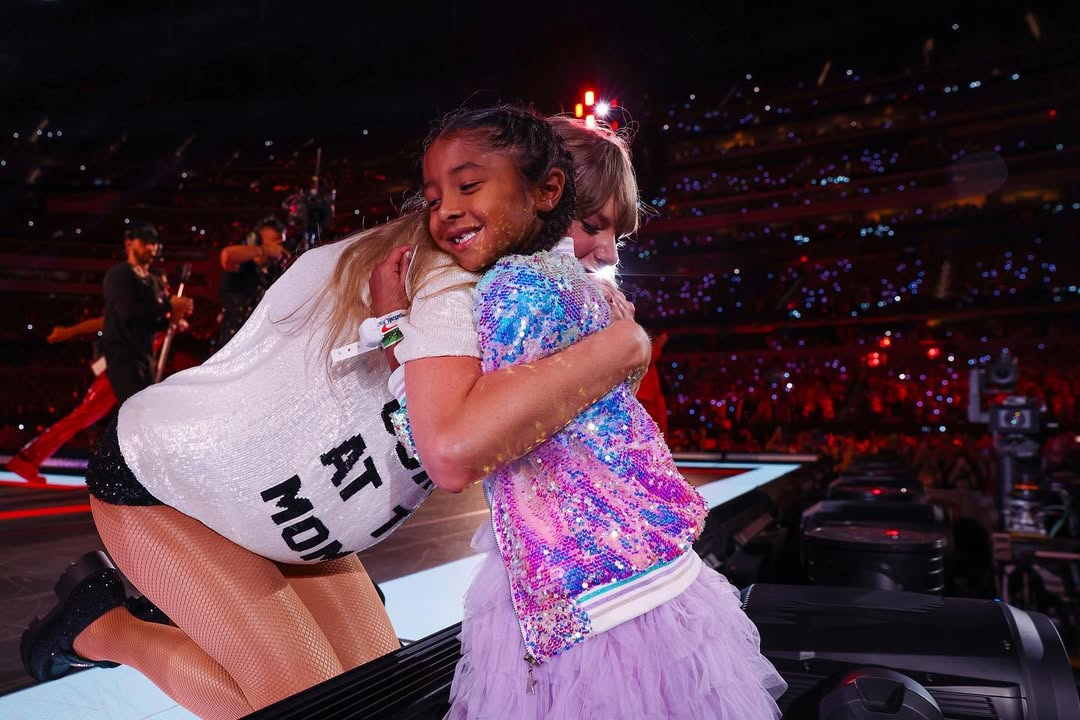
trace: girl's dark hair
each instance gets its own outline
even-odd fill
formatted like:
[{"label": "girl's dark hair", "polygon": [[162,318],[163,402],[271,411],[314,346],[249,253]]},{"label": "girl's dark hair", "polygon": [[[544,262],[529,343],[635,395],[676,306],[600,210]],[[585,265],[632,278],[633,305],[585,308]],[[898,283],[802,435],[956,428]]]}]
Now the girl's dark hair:
[{"label": "girl's dark hair", "polygon": [[530,184],[536,185],[554,168],[562,169],[565,178],[565,185],[560,199],[552,210],[537,213],[544,225],[535,238],[514,252],[528,254],[553,248],[567,233],[576,211],[576,193],[573,158],[562,139],[545,119],[530,110],[506,105],[496,107],[457,111],[446,116],[429,134],[424,143],[425,152],[438,138],[464,133],[479,135],[493,149],[504,152],[511,157],[522,176]]}]

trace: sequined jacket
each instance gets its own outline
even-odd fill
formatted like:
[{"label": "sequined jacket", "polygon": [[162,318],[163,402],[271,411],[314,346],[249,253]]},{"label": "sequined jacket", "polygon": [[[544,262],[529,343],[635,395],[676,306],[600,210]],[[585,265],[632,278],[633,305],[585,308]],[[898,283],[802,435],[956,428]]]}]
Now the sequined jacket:
[{"label": "sequined jacket", "polygon": [[[530,662],[541,663],[588,637],[651,610],[684,590],[694,579],[701,564],[691,548],[704,523],[707,505],[679,473],[658,428],[624,382],[580,414],[568,426],[518,460],[495,472],[484,481],[496,540],[509,577],[512,597]],[[611,319],[609,306],[573,256],[544,251],[530,256],[509,256],[499,261],[479,282],[475,311],[484,373],[546,357],[607,326]]]}]

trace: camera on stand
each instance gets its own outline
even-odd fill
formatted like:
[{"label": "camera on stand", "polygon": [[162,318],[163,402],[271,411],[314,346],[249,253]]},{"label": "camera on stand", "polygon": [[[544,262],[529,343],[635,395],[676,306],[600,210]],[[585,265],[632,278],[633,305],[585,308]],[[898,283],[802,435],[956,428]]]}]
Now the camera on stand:
[{"label": "camera on stand", "polygon": [[[970,421],[985,424],[991,432],[999,469],[996,502],[999,513],[999,531],[992,535],[992,551],[996,593],[999,599],[1023,609],[1037,611],[1051,618],[1072,656],[1080,655],[1080,542],[1074,497],[1077,489],[1074,483],[1049,477],[1044,468],[1042,452],[1043,440],[1058,426],[1047,415],[1045,406],[1035,398],[1015,393],[1018,379],[1018,362],[1011,355],[1004,353],[988,367],[972,369],[968,413]],[[994,394],[985,410],[981,407],[986,394]]]},{"label": "camera on stand", "polygon": [[324,242],[333,224],[335,211],[336,189],[327,186],[320,176],[321,168],[322,149],[317,147],[316,154],[315,169],[309,188],[289,195],[283,202],[282,207],[287,211],[290,225],[297,228],[299,232],[291,233],[294,244],[290,250],[296,258],[305,251],[318,246]]},{"label": "camera on stand", "polygon": [[[1003,354],[987,368],[973,368],[970,375],[968,418],[971,422],[986,424],[993,435],[993,446],[999,462],[997,501],[1001,529],[1006,532],[1045,536],[1049,527],[1047,511],[1047,486],[1042,466],[1041,448],[1044,436],[1057,425],[1047,420],[1045,409],[1039,401],[1027,396],[1014,394],[1019,376],[1017,359],[1007,353]],[[983,410],[983,396],[989,393],[1005,395],[987,409]]]}]

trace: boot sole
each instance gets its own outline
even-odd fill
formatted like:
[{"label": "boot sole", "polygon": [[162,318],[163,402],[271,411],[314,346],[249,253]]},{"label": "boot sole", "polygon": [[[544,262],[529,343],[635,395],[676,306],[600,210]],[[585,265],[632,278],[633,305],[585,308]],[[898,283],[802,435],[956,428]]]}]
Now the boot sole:
[{"label": "boot sole", "polygon": [[[49,632],[65,611],[73,595],[79,590],[82,583],[94,574],[107,570],[115,571],[115,567],[103,552],[98,551],[84,556],[67,568],[53,588],[59,601],[55,607],[45,615],[34,619],[21,637],[20,652],[24,667],[31,676],[42,681],[55,679],[71,672],[92,667],[116,667],[117,663],[96,662],[76,663],[51,651],[46,654],[52,639]],[[35,657],[39,658],[38,662],[34,662]]]}]

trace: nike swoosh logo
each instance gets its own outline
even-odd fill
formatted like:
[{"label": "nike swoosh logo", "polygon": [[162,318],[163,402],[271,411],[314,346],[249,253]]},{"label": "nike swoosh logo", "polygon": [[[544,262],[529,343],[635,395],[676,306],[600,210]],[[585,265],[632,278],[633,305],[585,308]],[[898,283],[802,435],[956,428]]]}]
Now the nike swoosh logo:
[{"label": "nike swoosh logo", "polygon": [[396,327],[396,323],[395,325],[386,325],[385,324],[381,327],[381,331],[384,335],[385,334]]}]

